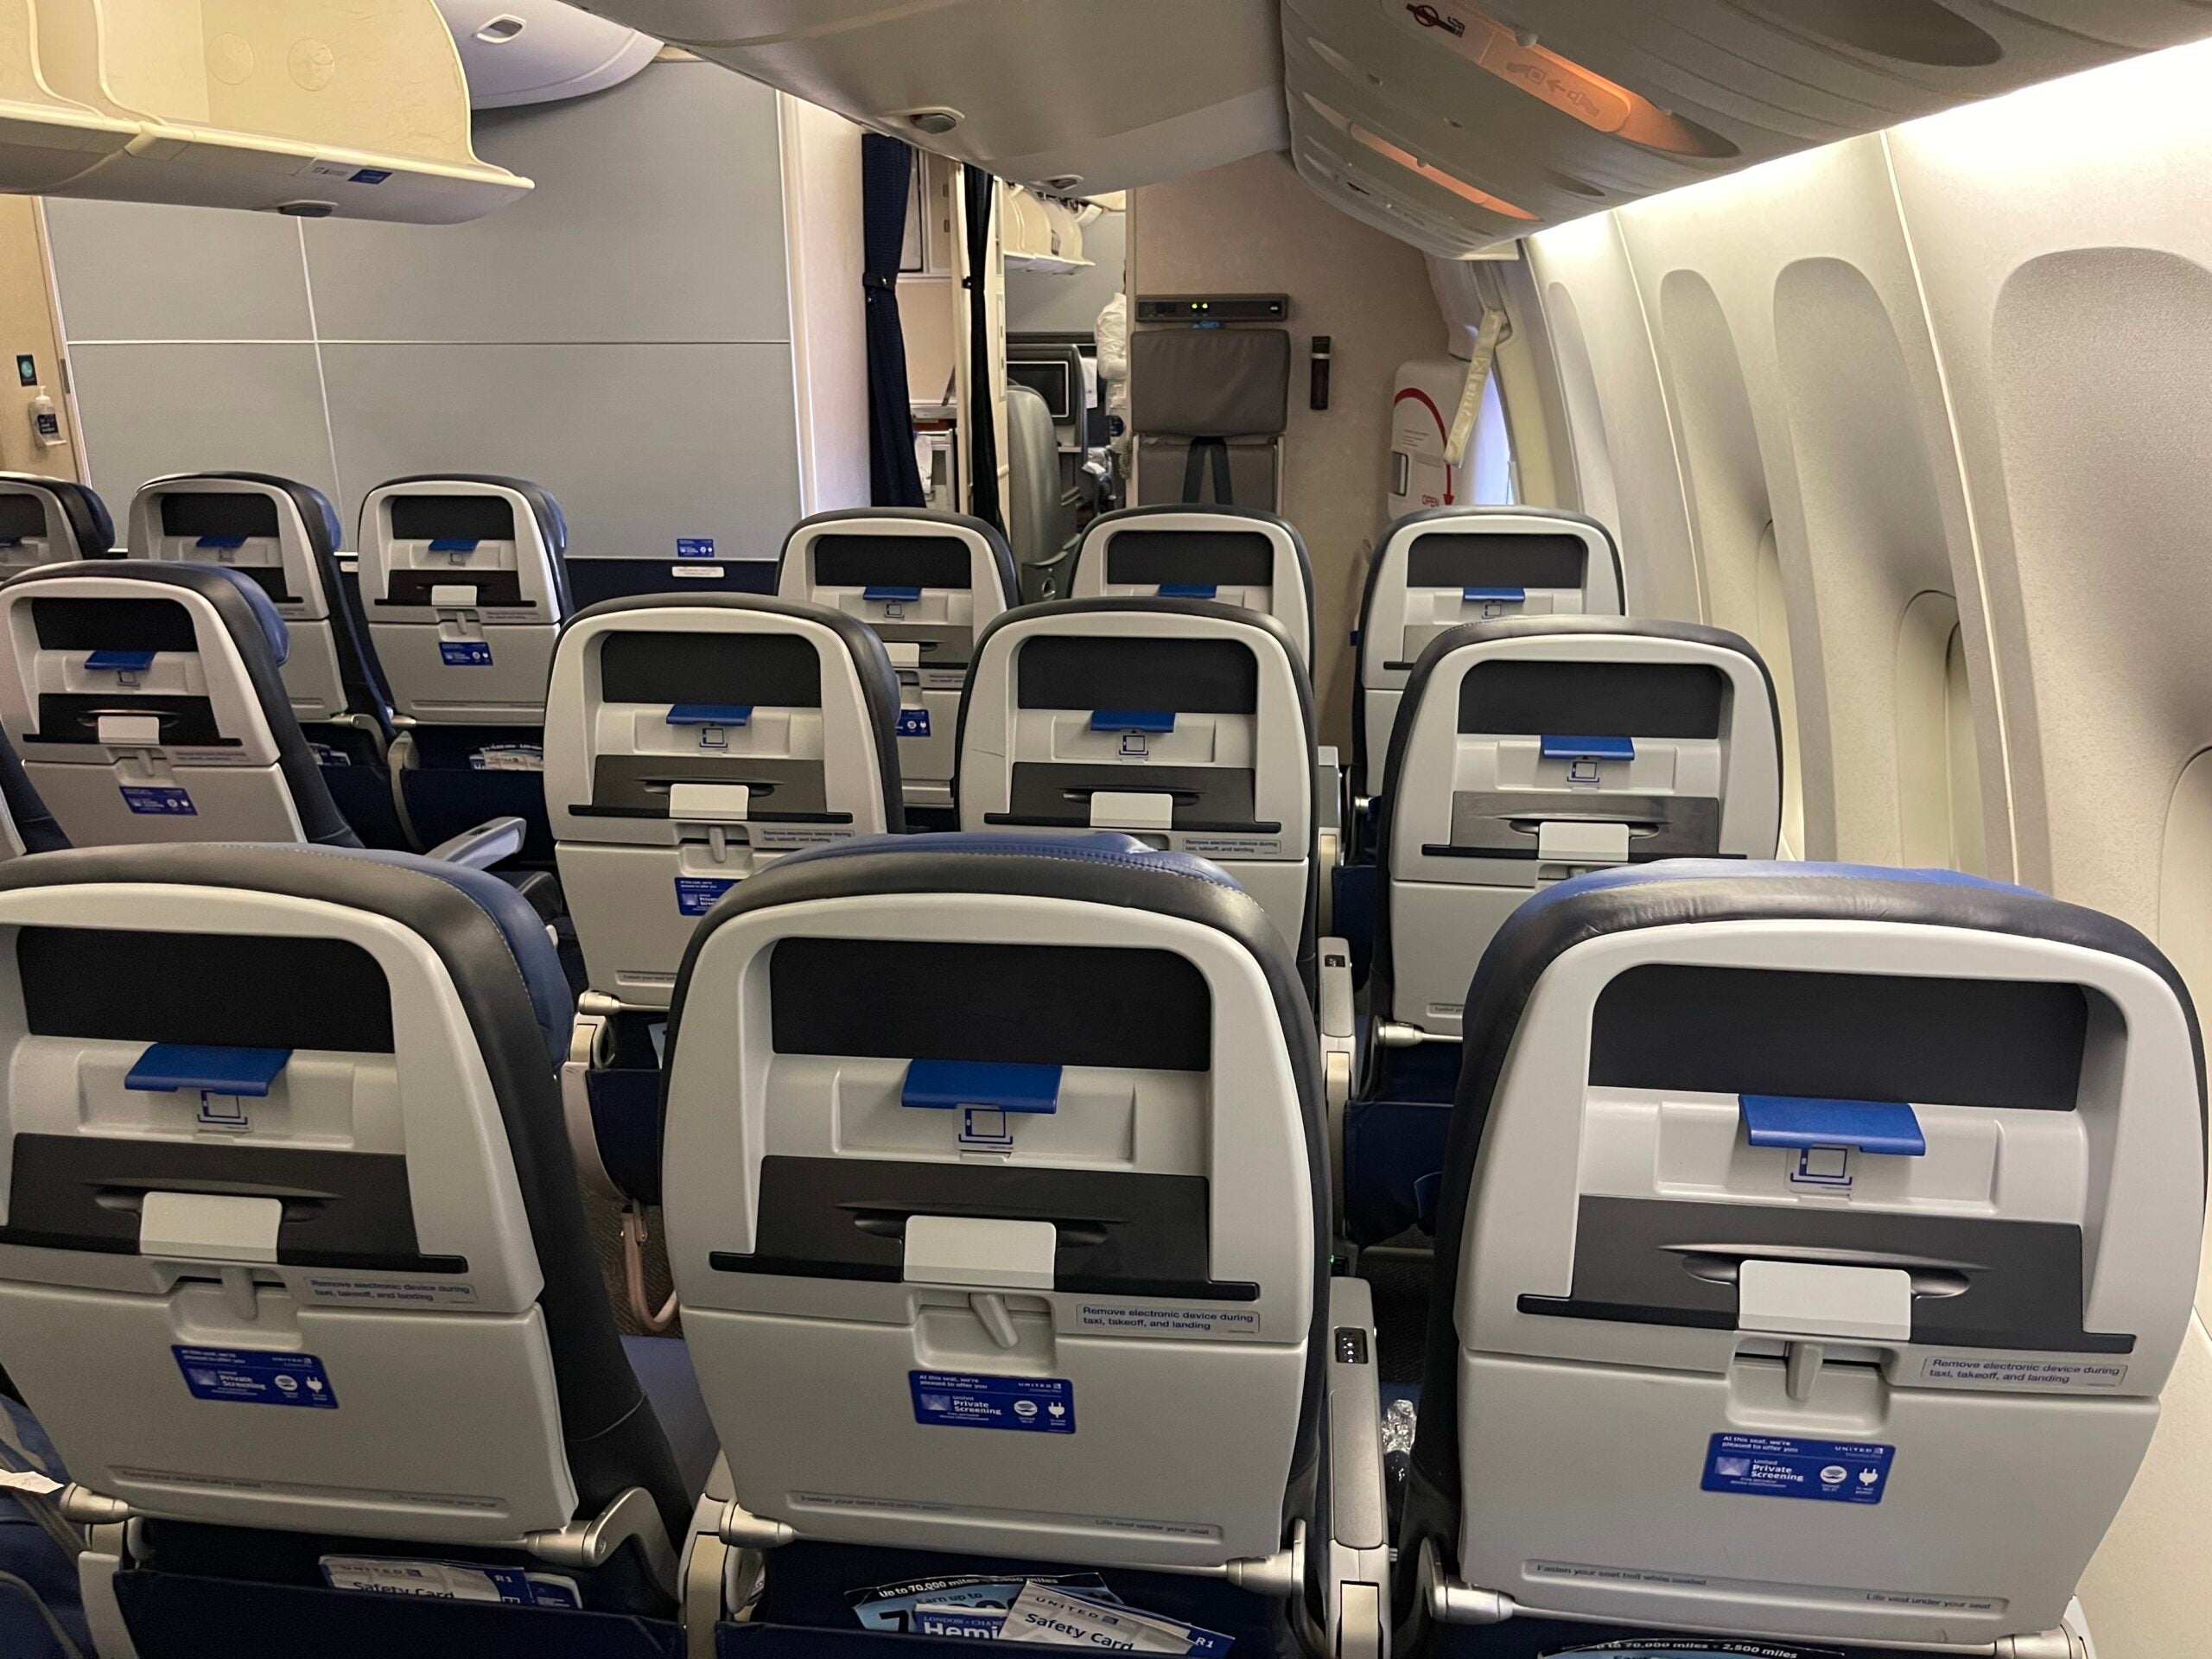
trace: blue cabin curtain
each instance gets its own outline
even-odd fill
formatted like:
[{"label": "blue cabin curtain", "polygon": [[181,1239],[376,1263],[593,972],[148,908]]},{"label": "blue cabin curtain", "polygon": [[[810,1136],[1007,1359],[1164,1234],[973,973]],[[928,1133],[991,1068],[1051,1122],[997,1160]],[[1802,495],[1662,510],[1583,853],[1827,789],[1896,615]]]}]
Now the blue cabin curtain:
[{"label": "blue cabin curtain", "polygon": [[863,229],[863,280],[868,385],[871,500],[874,505],[919,507],[925,500],[916,455],[897,283],[916,155],[910,144],[887,136],[868,132],[862,139]]}]

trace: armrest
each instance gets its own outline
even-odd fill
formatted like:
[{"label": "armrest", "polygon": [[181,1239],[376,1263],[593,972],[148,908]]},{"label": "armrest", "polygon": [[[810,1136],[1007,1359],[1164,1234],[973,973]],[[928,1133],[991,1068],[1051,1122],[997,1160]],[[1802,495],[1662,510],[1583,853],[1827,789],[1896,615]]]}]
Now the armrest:
[{"label": "armrest", "polygon": [[427,850],[426,857],[476,869],[487,869],[520,853],[528,826],[523,817],[510,816],[491,819]]},{"label": "armrest", "polygon": [[1371,1292],[1363,1279],[1338,1278],[1329,1281],[1331,1344],[1327,1382],[1330,1486],[1330,1537],[1325,1541],[1323,1591],[1328,1652],[1338,1659],[1388,1659],[1390,1611],[1389,1525],[1381,1427],[1379,1378]]},{"label": "armrest", "polygon": [[1319,963],[1317,1020],[1324,1071],[1325,1098],[1335,1213],[1340,1217],[1344,1211],[1344,1167],[1345,1117],[1358,1074],[1357,1030],[1349,943],[1338,936],[1320,938],[1317,951]]},{"label": "armrest", "polygon": [[1315,846],[1318,868],[1318,930],[1325,935],[1334,931],[1334,870],[1344,861],[1343,775],[1337,748],[1325,745],[1316,749],[1315,774],[1318,814],[1315,830]]},{"label": "armrest", "polygon": [[1316,751],[1316,770],[1319,785],[1320,807],[1320,828],[1342,831],[1344,814],[1343,771],[1339,752],[1334,746],[1319,746]]}]

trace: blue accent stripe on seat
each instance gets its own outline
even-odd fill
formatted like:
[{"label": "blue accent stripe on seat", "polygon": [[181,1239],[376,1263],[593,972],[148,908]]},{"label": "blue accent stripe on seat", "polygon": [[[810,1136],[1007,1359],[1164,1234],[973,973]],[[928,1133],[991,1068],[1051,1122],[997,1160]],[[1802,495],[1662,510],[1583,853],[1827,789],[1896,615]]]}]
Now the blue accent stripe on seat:
[{"label": "blue accent stripe on seat", "polygon": [[902,1107],[942,1110],[972,1106],[1027,1114],[1051,1114],[1056,1111],[1063,1067],[1054,1065],[914,1059],[909,1063],[901,1093]]},{"label": "blue accent stripe on seat", "polygon": [[748,724],[753,712],[752,705],[724,705],[683,704],[671,706],[665,722],[672,726],[721,725],[743,727]]},{"label": "blue accent stripe on seat", "polygon": [[863,588],[862,598],[867,601],[904,602],[918,602],[924,590],[918,586],[871,585]]},{"label": "blue accent stripe on seat", "polygon": [[1792,1147],[1852,1147],[1866,1153],[1914,1157],[1926,1154],[1926,1141],[1912,1107],[1907,1103],[1748,1094],[1738,1096],[1751,1145]]},{"label": "blue accent stripe on seat", "polygon": [[1149,734],[1166,734],[1173,731],[1176,717],[1173,711],[1098,710],[1092,714],[1089,725],[1090,731],[1108,733],[1126,732]]},{"label": "blue accent stripe on seat", "polygon": [[1159,584],[1156,591],[1159,597],[1211,600],[1217,596],[1217,584],[1173,582]]},{"label": "blue accent stripe on seat", "polygon": [[151,668],[157,654],[151,651],[121,650],[102,650],[92,652],[86,660],[86,669],[93,671],[143,672]]},{"label": "blue accent stripe on seat", "polygon": [[1633,739],[1622,736],[1566,735],[1544,734],[1540,738],[1540,753],[1543,759],[1633,760],[1634,755]]},{"label": "blue accent stripe on seat", "polygon": [[126,1076],[125,1089],[141,1092],[175,1092],[181,1090],[203,1090],[234,1096],[266,1096],[275,1078],[283,1072],[293,1052],[291,1049],[173,1044],[161,1043],[149,1046]]},{"label": "blue accent stripe on seat", "polygon": [[194,544],[200,549],[234,550],[243,546],[248,538],[245,536],[227,535],[205,535],[197,538]]},{"label": "blue accent stripe on seat", "polygon": [[1462,589],[1462,598],[1467,601],[1497,601],[1521,602],[1526,600],[1526,589],[1520,587],[1466,587]]},{"label": "blue accent stripe on seat", "polygon": [[428,550],[435,552],[473,552],[480,544],[479,538],[440,537],[430,540],[428,544]]}]

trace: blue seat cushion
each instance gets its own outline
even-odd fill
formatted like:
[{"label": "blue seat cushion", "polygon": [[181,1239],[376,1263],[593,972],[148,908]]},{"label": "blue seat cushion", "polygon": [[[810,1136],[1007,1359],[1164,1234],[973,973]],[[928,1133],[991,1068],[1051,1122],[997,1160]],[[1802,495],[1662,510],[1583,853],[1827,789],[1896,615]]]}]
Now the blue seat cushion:
[{"label": "blue seat cushion", "polygon": [[701,1391],[685,1341],[678,1338],[626,1335],[620,1339],[630,1363],[666,1434],[686,1490],[695,1497],[703,1491],[721,1447]]},{"label": "blue seat cushion", "polygon": [[[13,1659],[88,1659],[93,1650],[83,1610],[75,1560],[48,1509],[44,1519],[29,1503],[11,1494],[0,1491],[0,1653]],[[0,1395],[0,1471],[39,1473],[66,1483],[68,1476],[48,1438],[25,1406],[11,1397]]]}]

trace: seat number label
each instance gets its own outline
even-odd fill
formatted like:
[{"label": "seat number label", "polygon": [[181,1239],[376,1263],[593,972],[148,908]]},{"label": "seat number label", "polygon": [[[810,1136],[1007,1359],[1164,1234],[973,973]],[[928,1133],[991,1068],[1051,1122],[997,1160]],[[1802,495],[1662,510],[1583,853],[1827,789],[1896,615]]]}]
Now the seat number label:
[{"label": "seat number label", "polygon": [[957,1426],[1071,1435],[1076,1430],[1071,1382],[1059,1378],[1035,1378],[910,1371],[909,1377],[916,1421],[920,1424]]},{"label": "seat number label", "polygon": [[321,1359],[310,1354],[176,1346],[171,1348],[190,1394],[196,1399],[327,1409],[336,1409],[338,1402]]},{"label": "seat number label", "polygon": [[1895,1450],[1887,1445],[1716,1433],[1710,1437],[1701,1485],[1703,1491],[1872,1505],[1880,1503]]}]

